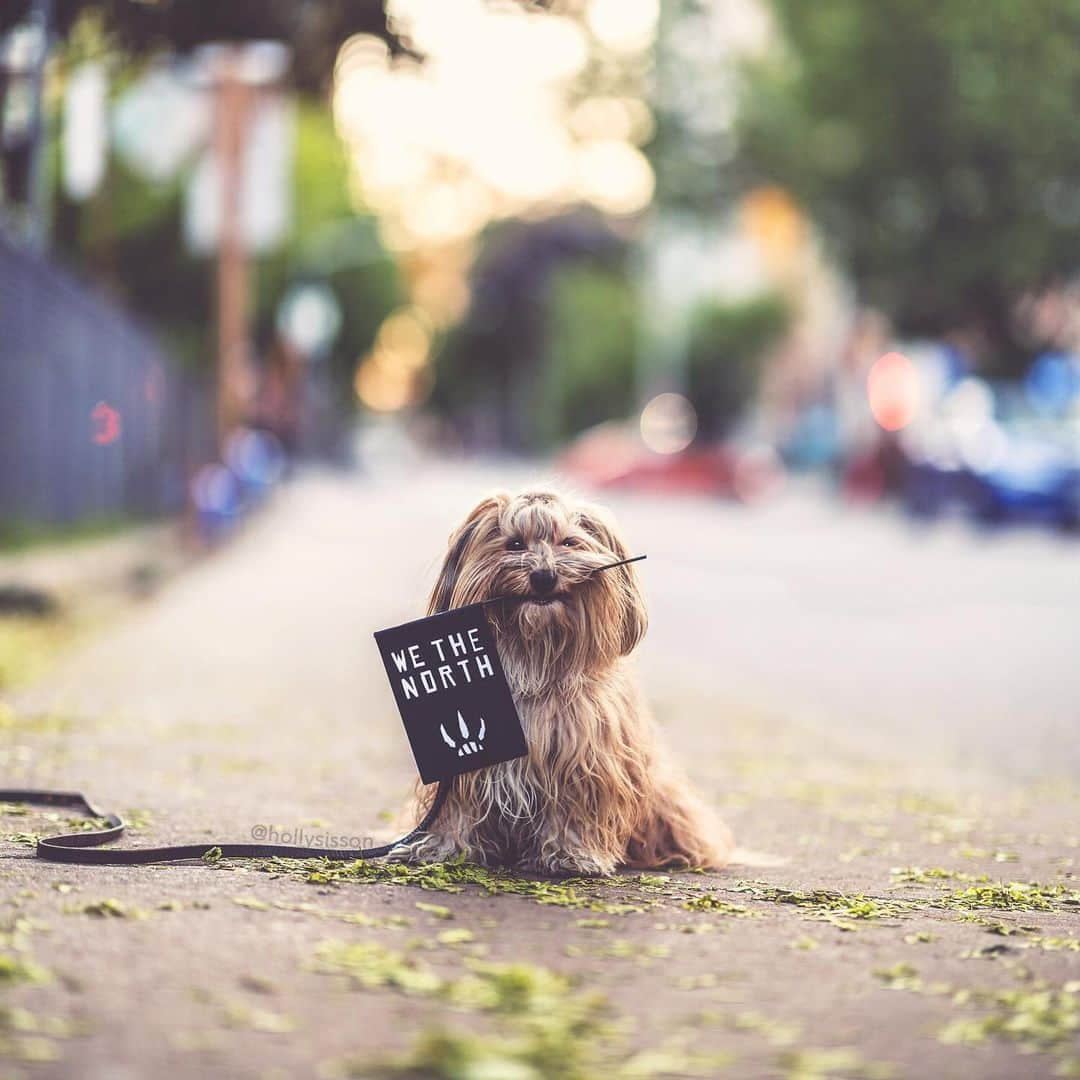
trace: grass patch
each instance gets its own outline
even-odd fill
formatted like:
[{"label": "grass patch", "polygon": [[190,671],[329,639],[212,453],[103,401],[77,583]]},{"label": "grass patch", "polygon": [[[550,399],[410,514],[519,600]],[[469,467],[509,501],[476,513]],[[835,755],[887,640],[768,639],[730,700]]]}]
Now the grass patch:
[{"label": "grass patch", "polygon": [[437,943],[448,946],[453,946],[472,943],[476,940],[475,935],[472,931],[465,928],[453,928],[439,932],[436,937]]},{"label": "grass patch", "polygon": [[[557,881],[529,878],[464,862],[433,863],[416,865],[363,860],[341,863],[324,859],[296,860],[275,858],[258,862],[258,868],[273,875],[285,875],[319,885],[341,885],[351,883],[376,883],[417,887],[425,890],[455,893],[474,887],[489,895],[518,895],[541,905],[619,915],[642,912],[660,902],[652,896],[634,896],[633,902],[612,901],[601,895],[619,889],[628,889],[641,884],[638,878],[571,878]],[[652,881],[645,883],[645,889],[657,889]]]},{"label": "grass patch", "polygon": [[703,894],[684,901],[681,906],[686,910],[693,911],[708,912],[738,918],[763,918],[761,913],[752,911],[745,906],[725,900],[713,894]]},{"label": "grass patch", "polygon": [[[0,732],[5,737],[32,735],[46,735],[67,734],[75,726],[72,718],[61,714],[45,713],[25,715],[16,713],[15,709],[8,704],[0,701]],[[5,803],[0,805],[3,813],[18,814],[31,812],[25,805]],[[4,685],[2,672],[4,660],[0,654],[0,688]],[[3,638],[2,629],[4,624],[0,621],[0,643]]]},{"label": "grass patch", "polygon": [[1076,995],[1080,992],[1080,983],[1066,985],[1065,989],[1013,990],[971,990],[958,992],[953,999],[955,1004],[972,1004],[990,1006],[991,1011],[978,1018],[960,1018],[952,1021],[940,1030],[937,1038],[945,1044],[980,1045],[992,1039],[999,1039],[1015,1043],[1025,1052],[1056,1051],[1067,1049],[1080,1031],[1080,1004]]},{"label": "grass patch", "polygon": [[602,959],[634,959],[643,966],[648,966],[653,960],[665,958],[670,955],[670,949],[662,944],[641,944],[625,939],[617,939],[600,945],[583,946],[572,944],[565,945],[564,951],[567,956],[590,956]]},{"label": "grass patch", "polygon": [[444,988],[444,981],[432,970],[400,951],[387,948],[374,941],[348,942],[329,940],[318,944],[308,968],[319,973],[344,976],[352,986],[365,989],[392,988],[407,994],[430,995],[439,993]]},{"label": "grass patch", "polygon": [[1080,938],[1072,937],[1060,937],[1035,935],[1029,938],[1025,944],[1046,951],[1057,951],[1080,952]]},{"label": "grass patch", "polygon": [[46,969],[27,957],[13,953],[2,952],[0,956],[0,987],[21,983],[44,983],[50,981],[51,973]]},{"label": "grass patch", "polygon": [[149,917],[147,912],[139,908],[130,908],[118,899],[108,898],[103,900],[88,902],[83,904],[66,906],[63,911],[68,914],[82,914],[103,919],[144,919]]},{"label": "grass patch", "polygon": [[[594,1080],[600,1076],[626,1080],[668,1076],[715,1076],[729,1056],[690,1054],[675,1039],[658,1047],[636,1052],[626,1050],[620,1029],[602,996],[580,990],[573,980],[545,968],[529,964],[498,964],[469,960],[466,972],[457,978],[442,980],[429,991],[457,1008],[489,1016],[495,1029],[486,1033],[467,1033],[435,1026],[421,1033],[414,1045],[405,1055],[377,1060],[364,1056],[332,1063],[326,1071],[336,1075],[359,1076],[402,1074],[419,1078],[514,1080]],[[400,956],[390,964],[396,971]]]},{"label": "grass patch", "polygon": [[417,901],[414,905],[416,909],[431,915],[437,919],[448,920],[454,917],[450,908],[445,906],[421,901]]},{"label": "grass patch", "polygon": [[1080,908],[1080,890],[1069,889],[1060,884],[1046,885],[1035,883],[1008,882],[1003,883],[975,885],[943,896],[937,902],[947,908],[966,910],[989,908],[1001,910],[1037,911],[1050,911],[1061,907],[1070,908]]},{"label": "grass patch", "polygon": [[896,1069],[891,1064],[866,1062],[857,1051],[851,1048],[832,1048],[828,1049],[803,1049],[786,1052],[780,1056],[777,1063],[781,1074],[787,1080],[823,1080],[840,1077],[864,1080],[886,1080],[897,1075]]},{"label": "grass patch", "polygon": [[940,867],[923,868],[917,867],[905,867],[901,868],[893,868],[890,873],[894,885],[912,884],[925,885],[938,885],[944,881],[956,881],[981,883],[989,882],[989,878],[986,874],[978,875],[973,875],[963,871],[953,870]]},{"label": "grass patch", "polygon": [[[33,681],[46,671],[56,656],[73,638],[74,628],[70,621],[61,617],[6,616],[0,619],[0,689],[10,689],[25,685]],[[2,718],[4,706],[0,705],[0,718]]]},{"label": "grass patch", "polygon": [[923,989],[923,984],[917,970],[907,962],[900,962],[888,968],[880,968],[873,971],[874,976],[883,982],[887,989],[896,990],[905,990],[918,992]]},{"label": "grass patch", "polygon": [[915,909],[920,905],[911,901],[876,898],[862,894],[846,894],[824,889],[801,891],[750,882],[741,882],[734,886],[736,891],[749,894],[753,899],[800,908],[813,918],[828,922],[842,930],[854,930],[856,922],[898,917]]},{"label": "grass patch", "polygon": [[90,518],[76,523],[60,524],[41,522],[22,519],[8,520],[0,525],[0,552],[13,553],[44,545],[68,545],[91,541],[115,535],[146,520],[126,515],[106,515]]}]

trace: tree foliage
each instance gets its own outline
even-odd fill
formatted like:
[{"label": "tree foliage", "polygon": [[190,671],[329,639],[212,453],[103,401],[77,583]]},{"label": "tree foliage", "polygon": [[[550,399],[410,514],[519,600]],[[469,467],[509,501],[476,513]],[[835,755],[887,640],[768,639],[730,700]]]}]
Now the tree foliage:
[{"label": "tree foliage", "polygon": [[771,0],[787,50],[749,69],[739,117],[742,165],[749,183],[764,179],[782,184],[806,205],[853,274],[863,299],[887,310],[903,332],[936,334],[956,330],[973,331],[985,357],[1016,366],[1024,352],[1009,316],[1014,301],[1024,290],[1075,269],[1080,245],[1080,129],[1074,120],[1080,93],[1080,0],[813,0]]},{"label": "tree foliage", "polygon": [[539,443],[551,446],[601,422],[625,416],[634,406],[638,310],[633,286],[625,275],[608,269],[571,265],[556,272],[549,283],[547,309],[548,330],[534,428]]},{"label": "tree foliage", "polygon": [[726,435],[755,395],[760,382],[764,355],[783,335],[790,321],[790,310],[780,297],[766,295],[741,302],[710,302],[697,310],[692,323],[688,353],[687,392],[698,413],[700,435],[704,438],[716,438]]},{"label": "tree foliage", "polygon": [[[292,77],[299,88],[314,91],[325,89],[332,73],[337,50],[350,35],[366,32],[383,38],[397,52],[406,47],[389,28],[380,0],[229,0],[225,3],[206,3],[199,0],[54,0],[54,31],[65,37],[81,18],[89,14],[100,19],[113,47],[131,56],[146,57],[160,51],[186,52],[208,42],[266,39],[286,41],[293,50]],[[0,35],[26,18],[33,0],[8,0],[0,6]]]},{"label": "tree foliage", "polygon": [[[100,18],[115,47],[131,55],[144,57],[163,50],[183,53],[208,42],[267,39],[287,42],[293,50],[292,78],[299,88],[310,91],[323,91],[329,83],[338,49],[351,35],[365,32],[384,39],[393,52],[416,54],[408,40],[401,37],[385,14],[382,0],[226,0],[217,4],[199,0],[53,0],[53,30],[64,37],[86,13]],[[0,5],[0,36],[26,19],[35,0],[4,0]],[[528,7],[546,7],[535,0],[518,0]]]},{"label": "tree foliage", "polygon": [[[436,379],[432,405],[452,420],[469,442],[535,451],[564,428],[564,417],[540,415],[545,408],[560,408],[565,399],[555,383],[568,373],[561,366],[558,373],[547,371],[553,361],[551,349],[561,331],[557,321],[567,310],[560,277],[574,267],[617,276],[623,273],[626,250],[623,242],[595,214],[579,211],[535,222],[508,221],[492,227],[483,237],[482,247],[471,273],[471,304],[462,322],[450,332],[436,357]],[[543,394],[553,394],[551,405],[543,405]]]},{"label": "tree foliage", "polygon": [[[323,280],[335,293],[344,316],[341,330],[328,360],[343,398],[351,399],[350,381],[357,358],[370,346],[381,320],[406,298],[405,287],[395,263],[379,241],[372,217],[354,212],[348,198],[347,165],[328,110],[303,97],[298,101],[292,199],[294,214],[290,232],[276,252],[251,260],[252,320],[262,347],[270,341],[279,303],[290,285],[303,280]],[[105,182],[87,203],[73,203],[58,190],[52,242],[58,254],[109,290],[161,334],[175,357],[193,368],[208,368],[213,356],[213,275],[211,258],[188,253],[182,237],[182,198],[187,169],[166,184],[154,184],[132,175],[117,155],[111,155]]]}]

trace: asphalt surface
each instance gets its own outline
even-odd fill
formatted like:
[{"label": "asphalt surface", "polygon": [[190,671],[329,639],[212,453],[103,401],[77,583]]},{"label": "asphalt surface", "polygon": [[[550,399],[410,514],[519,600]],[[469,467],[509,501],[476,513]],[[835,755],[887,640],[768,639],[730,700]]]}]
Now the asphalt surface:
[{"label": "asphalt surface", "polygon": [[614,502],[636,543],[648,548],[652,558],[643,574],[650,590],[654,631],[642,650],[642,661],[659,671],[684,662],[716,691],[835,730],[879,738],[890,752],[923,757],[930,751],[1020,777],[1080,774],[1080,545],[1074,537],[1028,527],[980,532],[960,520],[920,525],[888,510],[847,506],[814,487],[802,487],[752,512],[724,503],[703,509],[700,500],[632,499]]},{"label": "asphalt surface", "polygon": [[[1077,1057],[1079,955],[1076,641],[1080,546],[1026,531],[980,539],[954,523],[919,532],[885,512],[847,509],[803,489],[753,511],[694,499],[609,498],[642,564],[653,624],[637,658],[660,724],[703,792],[720,806],[752,862],[714,874],[667,875],[570,885],[491,879],[463,886],[460,872],[399,882],[245,863],[109,870],[39,865],[27,841],[66,822],[6,807],[0,856],[0,1077],[311,1076],[367,1068],[382,1076],[404,1057],[417,1075],[486,1077],[709,1075],[756,1076],[1052,1076]],[[0,784],[84,789],[103,807],[135,812],[133,844],[250,839],[255,829],[386,837],[413,781],[411,762],[370,633],[419,615],[447,534],[479,494],[530,480],[520,467],[426,467],[373,478],[312,474],[298,479],[226,545],[61,659],[43,681],[9,698],[0,719]]]}]

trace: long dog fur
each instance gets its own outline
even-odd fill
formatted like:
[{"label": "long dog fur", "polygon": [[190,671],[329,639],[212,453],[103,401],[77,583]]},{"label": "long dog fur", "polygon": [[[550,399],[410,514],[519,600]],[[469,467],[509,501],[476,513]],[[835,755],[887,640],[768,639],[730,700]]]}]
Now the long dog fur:
[{"label": "long dog fur", "polygon": [[[430,599],[429,614],[511,593],[512,599],[488,606],[500,654],[525,731],[528,756],[456,777],[437,822],[406,856],[414,861],[440,861],[454,857],[548,874],[610,874],[618,868],[719,867],[728,863],[734,843],[728,830],[704,804],[669,759],[625,659],[646,631],[647,613],[632,565],[593,575],[596,568],[629,555],[609,516],[597,507],[571,503],[552,491],[540,490],[516,495],[496,494],[482,500],[453,533]],[[539,568],[556,573],[555,602],[537,604],[528,575]],[[419,821],[430,805],[436,789],[419,785],[414,810]]]}]

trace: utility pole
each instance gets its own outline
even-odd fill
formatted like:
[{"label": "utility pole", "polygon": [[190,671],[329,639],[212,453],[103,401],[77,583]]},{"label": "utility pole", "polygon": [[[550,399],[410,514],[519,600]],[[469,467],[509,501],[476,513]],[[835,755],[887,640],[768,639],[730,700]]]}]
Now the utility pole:
[{"label": "utility pole", "polygon": [[45,249],[48,232],[48,194],[46,178],[43,98],[44,94],[44,76],[51,40],[52,14],[52,0],[34,0],[32,22],[36,28],[39,41],[32,78],[33,112],[31,123],[31,145],[28,172],[28,238],[32,247],[39,251]]},{"label": "utility pole", "polygon": [[212,180],[208,186],[213,202],[206,213],[216,226],[208,246],[216,256],[215,295],[216,321],[216,419],[218,439],[222,450],[230,433],[244,420],[253,376],[250,351],[251,255],[266,247],[265,227],[252,226],[249,201],[252,195],[251,180],[245,173],[251,165],[253,132],[268,93],[280,88],[289,64],[290,50],[284,43],[275,41],[209,42],[195,50],[196,83],[208,90],[213,112],[212,143]]},{"label": "utility pole", "polygon": [[241,77],[239,49],[226,45],[216,58],[214,145],[219,177],[220,204],[219,235],[216,272],[217,354],[217,427],[219,443],[223,446],[228,434],[242,420],[243,390],[249,378],[249,273],[242,218],[243,178],[246,136],[248,130],[253,90]]}]

